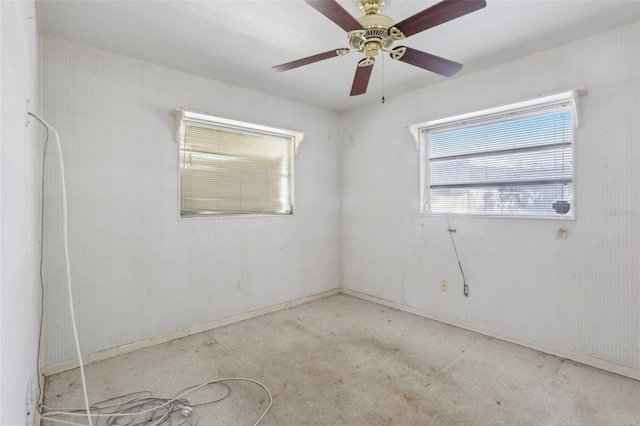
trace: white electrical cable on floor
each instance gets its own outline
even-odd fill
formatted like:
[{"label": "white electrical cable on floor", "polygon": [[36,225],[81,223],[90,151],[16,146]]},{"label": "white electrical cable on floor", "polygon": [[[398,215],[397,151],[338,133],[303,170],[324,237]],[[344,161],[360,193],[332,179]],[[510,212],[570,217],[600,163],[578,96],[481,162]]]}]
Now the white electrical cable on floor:
[{"label": "white electrical cable on floor", "polygon": [[[93,426],[92,417],[130,417],[134,415],[148,413],[175,403],[188,394],[209,384],[220,383],[226,381],[247,381],[257,384],[265,390],[269,397],[269,404],[255,423],[254,426],[260,423],[272,406],[273,400],[271,393],[265,385],[253,379],[237,377],[226,378],[213,380],[199,384],[180,394],[165,403],[143,411],[124,413],[92,413],[89,401],[82,357],[77,330],[72,293],[68,240],[68,220],[66,186],[63,159],[60,140],[58,132],[43,119],[34,113],[27,112],[45,126],[55,137],[61,174],[63,222],[63,241],[69,303],[73,332],[80,370],[85,403],[85,408],[86,414],[66,411],[54,411],[41,414],[41,418],[58,423],[74,425],[85,425],[83,424],[55,418],[60,415],[87,417],[89,426]],[[164,416],[149,426],[156,426],[165,422],[168,417]],[[167,415],[172,413],[167,411]]]},{"label": "white electrical cable on floor", "polygon": [[27,113],[38,120],[54,134],[58,153],[59,164],[61,173],[62,192],[63,200],[62,204],[63,216],[63,234],[64,250],[68,292],[70,311],[73,331],[83,387],[84,396],[89,425],[93,426],[86,384],[82,355],[80,348],[73,303],[71,280],[71,274],[68,244],[68,228],[66,187],[64,169],[64,165],[60,141],[58,132],[43,119],[34,113],[29,112]]},{"label": "white electrical cable on floor", "polygon": [[[258,385],[264,389],[269,398],[269,404],[254,424],[256,426],[259,424],[273,405],[273,398],[271,393],[265,385],[258,381],[253,379],[238,377],[229,377],[208,381],[189,388],[173,398],[151,408],[138,411],[130,411],[119,413],[115,412],[111,413],[92,413],[91,416],[98,418],[106,418],[113,419],[119,417],[126,417],[130,418],[138,415],[151,413],[155,411],[175,404],[182,401],[185,396],[209,384],[222,383],[228,381],[247,381]],[[42,415],[42,419],[64,424],[80,426],[85,424],[55,418],[59,416],[79,417],[84,418],[88,414],[71,411],[77,409],[64,409],[68,411],[61,411],[63,410],[47,412]],[[149,426],[158,426],[166,422],[173,411],[169,410],[163,416],[153,423],[149,423]]]}]

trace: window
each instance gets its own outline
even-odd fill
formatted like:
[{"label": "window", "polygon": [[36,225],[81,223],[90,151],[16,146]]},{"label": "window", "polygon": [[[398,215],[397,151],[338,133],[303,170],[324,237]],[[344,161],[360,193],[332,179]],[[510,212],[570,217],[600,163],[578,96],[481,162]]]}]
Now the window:
[{"label": "window", "polygon": [[421,166],[421,213],[543,217],[573,217],[573,132],[576,116],[577,92],[573,91],[531,101],[438,121],[412,126],[412,133],[419,135]]},{"label": "window", "polygon": [[180,217],[188,217],[251,214],[289,215],[293,213],[293,160],[295,152],[304,135],[300,133],[247,123],[177,109],[172,112],[177,118],[179,149],[179,201]]}]

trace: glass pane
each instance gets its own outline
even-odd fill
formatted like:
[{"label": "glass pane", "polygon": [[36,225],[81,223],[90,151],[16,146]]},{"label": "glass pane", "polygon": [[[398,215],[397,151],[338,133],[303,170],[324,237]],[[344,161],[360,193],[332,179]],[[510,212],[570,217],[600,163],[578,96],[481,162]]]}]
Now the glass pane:
[{"label": "glass pane", "polygon": [[430,169],[430,186],[449,184],[467,184],[478,183],[547,180],[561,180],[570,181],[572,177],[572,158],[570,146],[554,146],[542,150],[519,152],[508,154],[498,154],[488,153],[474,157],[459,159],[436,161],[432,161]]},{"label": "glass pane", "polygon": [[449,188],[435,189],[431,190],[430,207],[431,212],[448,213],[506,215],[528,215],[559,216],[552,206],[558,201],[567,201],[571,207],[567,214],[572,214],[573,202],[573,195],[571,185],[553,184],[555,185],[543,185],[509,186],[474,188]]},{"label": "glass pane", "polygon": [[283,214],[291,214],[291,182],[292,140],[287,137],[280,137],[249,132],[226,130],[189,124],[185,124],[185,134],[180,153],[180,193],[181,215],[248,213]]},{"label": "glass pane", "polygon": [[433,132],[429,132],[429,158],[436,158],[454,155],[481,153],[503,149],[521,148],[544,145],[551,143],[570,143],[572,139],[572,118],[569,110],[521,118],[515,118],[504,121],[476,125],[472,127],[450,130],[440,130]]},{"label": "glass pane", "polygon": [[[437,213],[461,213],[468,214],[557,216],[555,202],[559,212],[572,216],[573,192],[572,185],[573,169],[572,146],[573,136],[572,111],[568,109],[558,110],[558,105],[550,107],[554,111],[543,111],[535,115],[523,115],[499,121],[489,120],[465,127],[455,126],[428,132],[428,168],[422,183],[426,188],[423,192],[422,205],[425,211]],[[568,205],[561,206],[565,201]]]}]

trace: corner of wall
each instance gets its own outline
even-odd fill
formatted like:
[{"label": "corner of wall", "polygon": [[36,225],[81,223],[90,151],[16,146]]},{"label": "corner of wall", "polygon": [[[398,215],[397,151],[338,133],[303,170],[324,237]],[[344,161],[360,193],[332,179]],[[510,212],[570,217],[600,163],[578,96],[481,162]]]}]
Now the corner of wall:
[{"label": "corner of wall", "polygon": [[344,288],[343,268],[344,260],[344,235],[343,231],[344,225],[344,189],[343,178],[344,174],[343,172],[344,168],[343,157],[343,123],[344,113],[340,112],[338,118],[338,167],[339,203],[340,212],[339,231],[339,286],[339,290]]},{"label": "corner of wall", "polygon": [[1,255],[0,272],[1,305],[0,331],[2,347],[0,363],[0,424],[25,424],[29,426],[35,424],[39,380],[38,363],[38,348],[40,319],[40,291],[38,267],[40,256],[40,207],[41,132],[34,122],[29,123],[27,112],[37,109],[40,103],[38,32],[35,1],[18,2],[0,2],[0,42],[1,46],[0,85],[1,96],[0,113],[1,154],[0,159],[0,199]]}]

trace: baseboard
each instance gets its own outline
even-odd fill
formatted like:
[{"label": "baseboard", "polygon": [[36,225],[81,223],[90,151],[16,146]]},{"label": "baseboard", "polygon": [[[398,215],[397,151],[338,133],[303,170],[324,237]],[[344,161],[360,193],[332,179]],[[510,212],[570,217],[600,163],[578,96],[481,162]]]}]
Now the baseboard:
[{"label": "baseboard", "polygon": [[[233,316],[139,341],[93,353],[83,357],[84,365],[90,364],[142,349],[199,333],[234,323],[268,314],[341,293],[447,324],[475,332],[532,349],[536,350],[640,381],[640,370],[564,349],[477,326],[471,323],[447,317],[399,303],[345,288],[337,288],[332,290]],[[40,377],[42,378],[79,367],[77,359],[71,359],[42,367]]]},{"label": "baseboard", "polygon": [[[341,289],[337,288],[328,291],[274,305],[245,313],[225,318],[188,328],[164,334],[147,339],[100,351],[83,356],[83,364],[87,365],[146,348],[203,332],[241,321],[261,316],[270,313],[293,307],[340,293]],[[41,377],[49,376],[73,369],[79,366],[77,358],[59,362],[41,367]]]},{"label": "baseboard", "polygon": [[443,316],[420,309],[411,307],[400,303],[394,302],[348,289],[342,287],[341,292],[348,295],[385,306],[454,326],[499,339],[508,342],[553,355],[623,376],[637,380],[640,380],[640,370],[629,367],[586,355],[534,341],[477,326],[467,322]]}]

